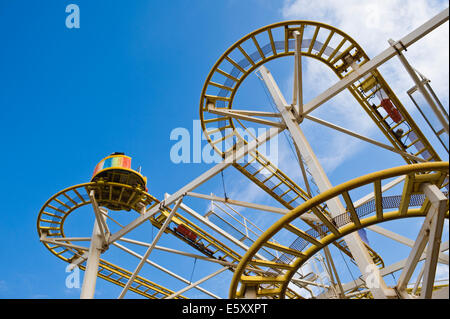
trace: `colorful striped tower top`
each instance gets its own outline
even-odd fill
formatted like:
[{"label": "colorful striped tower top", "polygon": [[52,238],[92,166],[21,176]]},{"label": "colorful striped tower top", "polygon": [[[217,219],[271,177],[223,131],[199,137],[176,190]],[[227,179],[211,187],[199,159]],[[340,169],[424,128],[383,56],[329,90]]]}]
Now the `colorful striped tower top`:
[{"label": "colorful striped tower top", "polygon": [[131,157],[130,157],[123,155],[112,155],[105,158],[97,164],[97,165],[94,170],[93,176],[94,176],[99,172],[104,169],[109,168],[118,168],[131,169]]}]

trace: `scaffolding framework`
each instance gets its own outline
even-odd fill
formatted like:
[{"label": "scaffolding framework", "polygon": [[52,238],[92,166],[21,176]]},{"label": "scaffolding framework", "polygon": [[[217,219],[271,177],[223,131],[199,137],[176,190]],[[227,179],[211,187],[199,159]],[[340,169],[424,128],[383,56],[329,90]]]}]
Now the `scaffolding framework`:
[{"label": "scaffolding framework", "polygon": [[[391,299],[426,298],[448,294],[448,280],[443,286],[435,280],[438,264],[448,265],[448,241],[442,243],[443,224],[449,213],[448,192],[448,163],[443,160],[376,68],[397,56],[415,84],[413,89],[422,95],[440,125],[440,131],[432,130],[438,136],[448,131],[448,115],[423,77],[419,77],[402,52],[449,20],[448,8],[397,41],[389,40],[389,47],[371,59],[351,37],[332,26],[312,21],[286,21],[263,27],[245,36],[230,47],[216,62],[207,77],[201,94],[200,115],[202,128],[208,143],[224,159],[161,201],[141,188],[114,182],[93,182],[76,185],[58,192],[44,204],[38,215],[37,228],[40,241],[57,257],[85,271],[81,298],[94,298],[97,276],[122,288],[118,298],[125,298],[129,291],[151,299],[183,299],[186,292],[194,289],[211,298],[220,298],[219,294],[200,286],[230,269],[232,276],[228,298],[387,298]],[[391,152],[404,160],[406,165],[375,172],[335,186],[330,181],[301,127],[307,120]],[[346,89],[350,93],[386,138],[385,143],[316,117],[310,113]],[[282,207],[258,204],[237,199],[195,192],[197,188],[230,167],[234,167]],[[288,132],[294,147],[305,190],[259,151],[259,147],[283,132]],[[304,103],[302,76],[302,59],[312,58],[325,64],[337,75],[339,81],[308,102]],[[234,108],[234,99],[243,81],[254,72],[260,78],[275,107],[273,113],[258,109]],[[159,264],[151,258],[155,250],[209,263],[216,268],[194,282]],[[360,237],[358,231],[366,229],[412,248],[407,258],[391,265],[385,265],[382,256]],[[293,103],[287,102],[265,62],[293,56]],[[64,225],[69,215],[84,206],[91,207],[95,219],[93,231],[84,237],[65,237]],[[424,220],[416,239],[410,239],[381,227],[378,223],[421,216]],[[140,275],[142,268],[147,264],[187,285],[181,289],[169,289]],[[100,258],[105,252],[114,247],[139,261],[132,272]],[[337,270],[335,250],[355,263],[362,275],[347,284]],[[137,217],[125,225],[116,221],[111,213],[98,203],[99,199],[125,208]],[[239,208],[272,214],[279,218],[272,226],[262,229],[247,215],[240,213]],[[152,241],[146,242],[126,237],[135,229],[144,227],[149,221],[158,231]],[[158,241],[166,234],[172,236],[195,251],[159,246]],[[188,203],[188,199],[211,201],[210,209],[204,216]],[[251,124],[267,127],[264,134],[244,138],[239,132],[247,131]],[[374,191],[358,200],[352,198],[351,192],[367,186]],[[400,276],[394,285],[387,285],[385,276],[400,271]],[[277,241],[274,237],[285,231],[293,240],[289,243]],[[415,283],[410,282],[420,262],[423,266]],[[144,246],[145,252],[141,254],[124,245]],[[395,188],[403,189],[402,194],[393,197],[386,193]],[[312,183],[318,188],[319,194],[313,197]],[[318,32],[327,34],[321,41]],[[109,198],[98,198],[109,193]],[[126,201],[121,194],[128,194]],[[120,194],[118,199],[111,194]]]}]

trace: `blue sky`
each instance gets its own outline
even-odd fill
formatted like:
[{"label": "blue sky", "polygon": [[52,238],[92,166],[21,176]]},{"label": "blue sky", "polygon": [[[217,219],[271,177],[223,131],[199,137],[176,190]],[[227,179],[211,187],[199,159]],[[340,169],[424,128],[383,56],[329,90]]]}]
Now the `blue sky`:
[{"label": "blue sky", "polygon": [[[268,24],[288,19],[314,19],[307,10],[300,14],[290,7],[302,1],[150,1],[62,0],[28,1],[0,1],[0,108],[0,137],[2,149],[3,182],[0,187],[2,205],[0,223],[0,298],[78,298],[79,290],[65,289],[65,264],[54,256],[39,242],[36,230],[36,219],[40,208],[51,195],[66,187],[88,181],[97,162],[113,151],[122,151],[132,156],[135,168],[140,165],[148,179],[149,192],[162,200],[165,192],[173,192],[207,169],[211,165],[197,164],[176,165],[169,160],[170,149],[174,142],[169,139],[170,133],[176,127],[192,128],[192,120],[198,119],[198,105],[203,83],[210,69],[218,58],[230,45],[251,31]],[[377,164],[370,168],[348,165],[339,170],[328,166],[334,184],[400,162],[381,155]],[[74,2],[80,7],[81,25],[80,29],[67,29],[65,7]],[[120,290],[99,279],[97,297],[116,298]],[[163,253],[160,259],[189,279],[193,263],[179,265]],[[289,93],[290,69],[275,65],[282,90]],[[445,1],[426,2],[431,13],[410,27],[416,27],[448,5]],[[238,193],[242,190],[232,183],[237,172],[225,172],[229,193]],[[202,188],[205,193],[213,191],[221,196],[221,185],[217,178]],[[162,276],[159,282],[178,289],[183,286]],[[320,18],[339,23],[339,17],[326,11]],[[368,55],[372,56],[387,46],[385,39],[378,50],[370,48]],[[400,84],[402,79],[395,76],[395,67],[385,71]],[[361,31],[344,29],[358,41]],[[227,276],[222,277],[224,298],[228,289]],[[198,202],[197,209],[204,214],[207,204]],[[136,264],[136,260],[124,261],[130,271]],[[368,148],[360,148],[352,157],[361,156]],[[316,68],[312,63],[308,75],[313,79]],[[327,87],[311,89],[310,94],[319,93]],[[149,227],[138,234],[145,237],[151,231]],[[177,244],[168,238],[162,240],[169,245]],[[81,225],[89,232],[93,223]],[[205,267],[206,274],[209,266],[199,262],[197,267]],[[274,204],[257,195],[262,202]],[[368,134],[378,136],[368,128]],[[448,83],[440,91],[448,90]],[[448,42],[445,52],[448,60]],[[276,217],[268,217],[268,223]],[[147,269],[149,277],[154,273]],[[120,260],[119,255],[110,257]],[[250,80],[248,95],[252,87]]]}]

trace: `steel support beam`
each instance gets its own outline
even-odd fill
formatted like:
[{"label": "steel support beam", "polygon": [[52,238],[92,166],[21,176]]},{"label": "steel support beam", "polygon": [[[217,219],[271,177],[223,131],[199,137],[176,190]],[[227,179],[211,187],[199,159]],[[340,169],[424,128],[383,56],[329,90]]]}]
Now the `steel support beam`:
[{"label": "steel support beam", "polygon": [[[245,251],[249,250],[248,246],[244,244],[233,236],[228,233],[213,223],[211,222],[193,209],[186,205],[182,203],[180,207],[183,210],[212,229],[229,240],[234,244],[236,245]],[[261,259],[266,260],[267,258],[258,254],[257,255],[259,259]],[[171,196],[170,194],[166,194],[166,196]]]},{"label": "steel support beam", "polygon": [[[354,207],[357,208],[366,203],[374,199],[375,197],[375,192],[371,192],[353,203]],[[382,186],[381,191],[382,193],[390,189],[395,186],[401,182],[405,179],[405,176],[401,176],[388,183]]]},{"label": "steel support beam", "polygon": [[[241,147],[235,152],[230,155],[227,155],[224,160],[208,170],[187,184],[165,200],[165,205],[170,205],[172,204],[187,193],[193,190],[207,181],[238,160],[283,131],[283,129],[277,128],[271,128],[259,137],[256,139]],[[146,211],[140,216],[130,223],[115,233],[110,236],[108,243],[111,243],[128,233],[145,222],[159,211],[159,207],[156,206]]]},{"label": "steel support beam", "polygon": [[[403,259],[390,265],[382,269],[380,269],[381,274],[383,277],[391,274],[403,269],[405,267],[407,260],[407,258]],[[347,291],[355,288],[362,285],[363,281],[359,278],[358,278],[353,281],[343,284],[343,287],[345,291]],[[440,252],[444,252],[449,249],[449,243],[448,241],[444,243],[443,243],[440,248]],[[426,259],[426,255],[424,254],[423,253],[419,260],[420,261]]]},{"label": "steel support beam", "polygon": [[[190,253],[166,247],[155,245],[154,249],[163,251],[180,255],[193,258],[199,259],[223,265],[223,266],[236,267],[237,265],[230,262],[225,261],[212,258],[201,255]],[[122,238],[118,240],[121,241],[146,247],[150,247],[151,243],[147,243],[127,238]]]},{"label": "steel support beam", "polygon": [[185,292],[192,288],[196,287],[200,284],[204,282],[213,277],[214,277],[228,269],[228,267],[224,267],[207,276],[204,277],[196,282],[191,284],[188,286],[169,296],[164,299],[172,299]]},{"label": "steel support beam", "polygon": [[[192,192],[188,192],[186,195],[188,196],[214,201],[225,203],[238,206],[243,207],[249,208],[262,211],[275,213],[284,215],[287,214],[290,210],[284,208],[280,208],[266,205],[258,204],[225,198],[220,197],[213,195],[209,195]],[[306,213],[308,214],[304,214],[299,218],[305,219],[311,221],[320,221],[319,219],[310,213]]]},{"label": "steel support beam", "polygon": [[435,185],[425,184],[422,189],[431,203],[431,207],[423,223],[410,254],[407,259],[401,274],[397,282],[397,291],[404,296],[407,285],[411,278],[427,244],[428,248],[426,254],[426,258],[421,298],[431,298],[437,264],[440,251],[440,245],[444,220],[445,216],[447,198]]},{"label": "steel support beam", "polygon": [[294,70],[294,74],[293,97],[293,101],[292,105],[294,106],[298,120],[302,121],[303,107],[303,99],[302,76],[302,64],[301,45],[303,33],[303,26],[301,26],[301,32],[296,31],[294,32],[295,44],[295,54],[294,59],[295,59]]},{"label": "steel support beam", "polygon": [[408,257],[405,265],[397,282],[397,290],[400,292],[404,292],[412,276],[419,261],[428,242],[429,235],[430,231],[430,227],[434,216],[438,210],[430,209],[422,225],[413,247]]},{"label": "steel support beam", "polygon": [[41,242],[50,243],[59,246],[76,249],[78,250],[89,251],[89,248],[77,245],[71,244],[65,242],[60,240],[56,240],[51,238],[47,238],[46,234],[42,234],[41,238],[40,239]]},{"label": "steel support beam", "polygon": [[223,109],[209,108],[208,111],[209,112],[213,114],[220,115],[233,118],[238,119],[249,121],[260,124],[267,125],[275,127],[284,128],[284,127],[283,123],[268,120],[259,118],[252,116],[241,114],[228,109]]},{"label": "steel support beam", "polygon": [[[413,247],[415,242],[414,240],[408,238],[391,231],[383,228],[377,225],[367,226],[367,228],[388,238],[403,244],[410,247]],[[439,253],[439,261],[440,263],[449,264],[449,256],[445,254],[441,253]],[[427,251],[427,249],[424,250]]]},{"label": "steel support beam", "polygon": [[[154,267],[179,280],[187,284],[191,283],[186,279],[161,266],[154,262],[146,258],[145,262]],[[137,258],[141,259],[144,257],[126,247],[115,242],[115,243],[112,244],[119,248]],[[197,285],[195,288],[204,293],[216,299],[220,299],[220,297]]]},{"label": "steel support beam", "polygon": [[[398,54],[397,50],[391,46],[351,73],[309,102],[304,105],[304,114],[308,114],[318,107],[332,98],[347,88],[365,75],[378,67],[390,59]],[[429,33],[444,23],[449,20],[449,8],[448,7],[431,19],[408,34],[399,40],[403,47],[399,50],[404,50]]]},{"label": "steel support beam", "polygon": [[306,115],[305,118],[322,125],[336,130],[340,132],[359,139],[379,147],[401,155],[408,158],[415,160],[419,162],[426,162],[426,160],[395,148],[386,144],[382,143],[347,129],[343,128],[339,126],[324,120],[308,115]]},{"label": "steel support beam", "polygon": [[256,285],[246,285],[245,288],[243,299],[257,299],[257,294],[258,286]]},{"label": "steel support beam", "polygon": [[[345,298],[345,293],[343,289],[341,280],[335,266],[329,249],[327,245],[325,248],[324,246],[324,252],[326,260],[329,265],[329,269],[331,277],[333,278],[335,276],[338,288],[339,288],[339,294],[340,298]],[[334,272],[334,276],[333,275]]]},{"label": "steel support beam", "polygon": [[[407,258],[406,258],[383,268],[379,270],[381,271],[380,272],[383,277],[391,274],[403,269],[405,267],[407,260]],[[344,290],[347,291],[355,288],[360,286],[364,283],[363,282],[360,278],[356,278],[355,280],[344,284],[343,285]],[[449,241],[446,242],[441,244],[440,251],[440,252],[444,252],[448,250],[449,248]],[[424,260],[427,256],[423,253],[419,260],[420,261]]]},{"label": "steel support beam", "polygon": [[95,219],[90,245],[89,251],[87,253],[87,263],[82,286],[80,298],[83,299],[93,299],[95,291],[97,276],[98,268],[101,254],[103,250],[104,244],[104,234],[101,230],[100,226],[102,222],[105,222],[103,214],[99,214],[98,217],[100,219]]},{"label": "steel support beam", "polygon": [[[295,117],[271,74],[265,66],[260,66],[259,71],[263,80],[277,107],[291,135],[295,145],[298,147],[305,160],[310,172],[320,191],[325,192],[333,187],[325,172],[312,149],[303,132],[299,126]],[[371,276],[376,284],[371,287],[371,292],[375,298],[389,298],[397,296],[392,289],[388,288],[379,272],[379,270],[374,264],[358,233],[353,233],[343,237],[352,254],[364,278]],[[346,211],[343,205],[338,198],[334,198],[327,201],[331,216],[334,217],[345,213]]]},{"label": "steel support beam", "polygon": [[449,134],[449,123],[432,97],[425,87],[423,83],[419,78],[415,71],[401,51],[402,47],[402,42],[396,42],[391,39],[388,42],[394,49],[398,51],[398,57],[401,62],[408,73],[427,102],[434,113],[440,122],[445,131]]},{"label": "steel support beam", "polygon": [[102,238],[103,244],[106,244],[108,239],[110,235],[110,232],[105,219],[102,215],[107,216],[105,207],[100,208],[95,198],[95,190],[90,190],[89,195],[95,216],[96,220],[99,221],[99,228],[100,234]]},{"label": "steel support beam", "polygon": [[159,230],[157,234],[153,240],[151,244],[143,256],[138,265],[131,276],[123,289],[120,294],[118,298],[121,299],[123,298],[134,280],[142,268],[142,267],[146,261],[156,245],[156,244],[160,238],[171,221],[172,218],[176,212],[180,205],[182,200],[182,196],[176,203],[175,206],[170,213]]},{"label": "steel support beam", "polygon": [[427,197],[431,202],[431,208],[429,209],[437,211],[432,219],[426,255],[427,257],[425,264],[422,287],[420,295],[421,299],[430,299],[432,296],[436,271],[442,234],[446,211],[447,198],[439,189],[436,185],[426,184],[421,187]]},{"label": "steel support beam", "polygon": [[252,203],[236,200],[231,199],[227,198],[227,199],[220,197],[212,195],[201,194],[193,192],[188,192],[186,195],[188,196],[214,201],[226,203],[233,205],[249,208],[263,211],[275,213],[285,215],[291,210],[271,206]]}]

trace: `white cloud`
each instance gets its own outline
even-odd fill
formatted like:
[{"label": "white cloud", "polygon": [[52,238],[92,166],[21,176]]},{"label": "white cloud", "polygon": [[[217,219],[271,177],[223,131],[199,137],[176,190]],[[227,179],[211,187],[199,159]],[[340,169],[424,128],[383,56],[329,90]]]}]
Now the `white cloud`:
[{"label": "white cloud", "polygon": [[[369,3],[356,0],[319,0],[315,1],[299,0],[286,0],[281,10],[282,16],[286,19],[297,19],[314,20],[326,23],[338,28],[345,32],[359,43],[369,56],[373,57],[388,46],[387,40],[391,38],[397,40],[413,30],[447,7],[449,2],[443,1],[409,0],[377,0]],[[447,22],[417,43],[410,47],[406,54],[413,66],[431,79],[434,86],[442,98],[448,101],[448,77],[449,28]],[[390,83],[394,88],[402,92],[412,86],[412,82],[398,63],[392,69],[384,68],[390,75],[397,76],[394,83]]]},{"label": "white cloud", "polygon": [[[286,0],[280,10],[284,19],[295,19],[314,20],[332,25],[344,31],[356,40],[372,58],[387,47],[389,38],[399,39],[432,17],[446,7],[446,2],[416,0],[412,1],[398,0],[379,0],[368,3],[354,0],[319,0],[315,1],[297,0]],[[411,47],[406,54],[412,65],[432,80],[432,84],[442,101],[448,101],[448,22]],[[323,129],[319,125],[305,121],[302,127],[326,172],[330,173],[345,162],[356,158],[365,148],[366,144],[352,137],[327,129]],[[314,111],[313,115],[369,137],[380,136],[377,128],[351,95],[345,91],[338,95],[321,107]],[[316,96],[337,81],[337,77],[322,64],[314,60],[305,58],[303,64],[303,77],[305,94]],[[390,85],[407,107],[411,105],[405,92],[414,84],[395,57],[386,65],[382,66],[380,70]],[[302,184],[300,168],[288,144],[280,136],[278,159],[279,166],[288,176]],[[230,197],[252,202],[263,201],[267,195],[255,185],[234,184],[230,192]],[[274,75],[288,101],[292,95],[293,73],[284,80],[278,78]]]},{"label": "white cloud", "polygon": [[[328,128],[325,128],[321,125],[306,120],[300,125],[324,169],[329,174],[348,159],[353,157],[359,152],[363,150],[366,145],[355,138]],[[371,120],[349,92],[344,91],[320,107],[313,111],[311,115],[366,136],[371,136],[377,129],[373,121]],[[302,63],[303,67],[303,86],[305,95],[312,96],[316,96],[332,85],[337,81],[337,76],[321,63],[311,59],[304,58]],[[279,154],[279,164],[287,163],[289,168],[285,171],[292,178],[297,181],[301,178],[299,166],[297,162],[292,160],[286,161],[292,150],[283,149],[283,146],[288,146],[281,143]],[[291,95],[293,79],[293,73],[282,83],[283,93],[289,101]],[[305,97],[305,101],[309,99]],[[290,174],[294,171],[294,175]]]},{"label": "white cloud", "polygon": [[[282,17],[286,19],[311,20],[332,25],[343,31],[356,40],[371,58],[388,47],[388,39],[398,40],[434,16],[448,6],[446,1],[403,0],[377,0],[369,3],[355,0],[319,0],[315,1],[299,0],[286,0],[281,10]],[[444,105],[448,105],[449,72],[448,74],[449,31],[448,22],[411,46],[405,54],[412,65],[431,80],[431,84]],[[344,161],[349,160],[364,148],[365,144],[340,133],[311,130],[311,144],[317,144],[317,155],[325,170],[329,173],[341,165]],[[313,115],[331,118],[330,122],[334,123],[367,136],[373,135],[377,130],[374,124],[362,110],[354,107],[354,98],[343,92],[316,110]],[[397,95],[410,112],[415,112],[406,92],[414,84],[396,57],[379,68],[386,80]],[[312,90],[315,96],[338,81],[331,72],[320,72],[323,67],[304,58],[304,89]],[[292,75],[287,81],[292,84]],[[314,87],[306,86],[310,83],[314,83]],[[321,147],[322,143],[326,143],[326,147]],[[304,123],[305,129],[310,128]],[[339,119],[346,119],[345,123]]]}]

